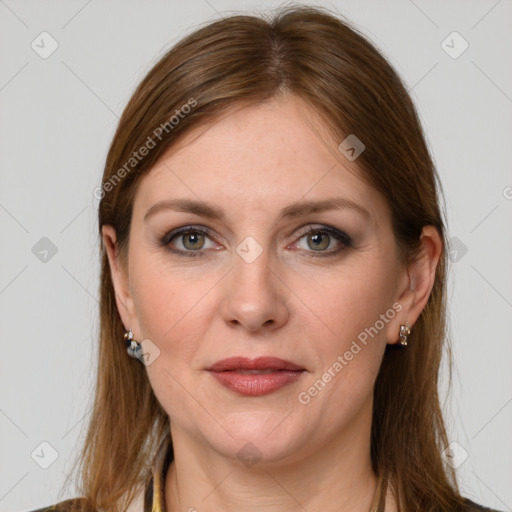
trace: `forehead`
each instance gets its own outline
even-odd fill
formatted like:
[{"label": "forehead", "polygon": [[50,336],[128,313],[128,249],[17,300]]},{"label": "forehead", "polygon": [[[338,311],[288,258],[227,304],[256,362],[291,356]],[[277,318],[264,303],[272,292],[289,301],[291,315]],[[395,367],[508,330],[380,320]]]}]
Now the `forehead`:
[{"label": "forehead", "polygon": [[269,212],[303,199],[312,201],[341,196],[365,205],[375,219],[387,213],[386,199],[376,190],[365,182],[355,161],[350,163],[337,149],[338,145],[328,133],[320,117],[302,101],[294,97],[286,97],[234,110],[206,125],[193,129],[181,140],[167,151],[140,182],[136,196],[135,207],[148,209],[155,202],[179,197],[210,202],[214,201],[226,210],[233,208],[238,215],[250,215],[265,211]]}]

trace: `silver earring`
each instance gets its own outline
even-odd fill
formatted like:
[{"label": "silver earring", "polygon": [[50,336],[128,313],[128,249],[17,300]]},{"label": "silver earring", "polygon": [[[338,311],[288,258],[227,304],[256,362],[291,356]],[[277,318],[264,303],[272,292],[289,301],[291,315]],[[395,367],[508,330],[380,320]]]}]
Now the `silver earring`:
[{"label": "silver earring", "polygon": [[133,339],[133,333],[130,327],[129,331],[125,331],[124,338],[126,341],[127,351],[128,355],[138,360],[142,348],[140,343]]},{"label": "silver earring", "polygon": [[407,346],[408,342],[408,340],[407,339],[411,332],[410,328],[407,322],[406,322],[400,326],[399,339],[400,337],[400,344],[403,346]]}]

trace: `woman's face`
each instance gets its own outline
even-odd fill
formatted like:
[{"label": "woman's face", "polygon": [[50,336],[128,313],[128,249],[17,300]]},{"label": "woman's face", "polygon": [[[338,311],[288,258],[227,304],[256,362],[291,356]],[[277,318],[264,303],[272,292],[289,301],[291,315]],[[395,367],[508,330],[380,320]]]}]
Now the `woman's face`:
[{"label": "woman's face", "polygon": [[[136,340],[149,339],[160,352],[146,368],[157,398],[170,417],[173,436],[183,436],[229,457],[248,455],[268,461],[292,461],[329,445],[343,434],[355,439],[369,437],[373,388],[386,344],[397,342],[400,323],[407,319],[402,308],[409,286],[407,271],[400,266],[388,206],[383,196],[357,177],[357,160],[335,159],[336,142],[329,151],[315,133],[322,124],[299,99],[289,97],[241,109],[194,133],[166,153],[140,183],[134,203],[130,235],[125,296],[116,281],[119,308],[126,327],[132,327]],[[325,201],[332,201],[330,209],[320,207]],[[245,358],[221,364],[215,365],[229,358]]]}]

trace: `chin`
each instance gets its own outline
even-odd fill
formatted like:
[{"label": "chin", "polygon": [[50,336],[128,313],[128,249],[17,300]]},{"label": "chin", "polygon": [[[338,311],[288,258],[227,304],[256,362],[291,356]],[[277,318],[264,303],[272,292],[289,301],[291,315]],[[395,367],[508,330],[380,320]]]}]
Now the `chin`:
[{"label": "chin", "polygon": [[236,458],[248,467],[257,463],[261,466],[262,464],[290,463],[299,458],[306,448],[311,448],[311,433],[306,432],[296,424],[296,419],[274,410],[275,411],[257,411],[232,413],[225,416],[225,424],[227,429],[233,437],[224,432],[221,438],[214,439],[206,435],[208,442],[220,453],[229,458]]}]

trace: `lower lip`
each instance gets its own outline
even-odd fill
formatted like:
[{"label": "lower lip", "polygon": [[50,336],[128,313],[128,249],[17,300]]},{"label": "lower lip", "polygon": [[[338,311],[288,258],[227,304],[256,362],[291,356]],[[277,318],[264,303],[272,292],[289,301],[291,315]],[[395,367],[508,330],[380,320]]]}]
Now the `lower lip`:
[{"label": "lower lip", "polygon": [[292,371],[280,370],[271,373],[261,374],[244,374],[233,371],[209,372],[216,380],[229,389],[241,395],[248,396],[260,396],[269,394],[297,381],[304,372],[302,371]]}]

